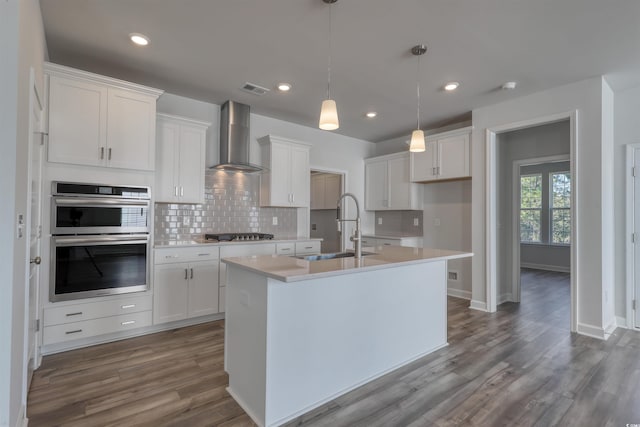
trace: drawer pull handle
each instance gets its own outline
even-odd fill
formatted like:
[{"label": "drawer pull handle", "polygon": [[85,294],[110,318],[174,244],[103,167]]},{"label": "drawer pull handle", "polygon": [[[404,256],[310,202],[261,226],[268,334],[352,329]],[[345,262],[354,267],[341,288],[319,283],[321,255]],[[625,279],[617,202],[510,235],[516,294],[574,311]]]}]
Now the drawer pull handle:
[{"label": "drawer pull handle", "polygon": [[67,317],[82,315],[84,313],[82,312],[75,312],[73,313],[67,313],[66,316]]},{"label": "drawer pull handle", "polygon": [[313,246],[306,246],[305,249],[313,249]]},{"label": "drawer pull handle", "polygon": [[385,243],[383,245],[391,246],[390,245],[392,244],[390,243]]},{"label": "drawer pull handle", "polygon": [[190,268],[190,279],[193,279],[194,277],[194,272],[193,268]]},{"label": "drawer pull handle", "polygon": [[65,332],[65,334],[69,335],[70,334],[81,333],[82,331],[82,329],[77,329],[79,330],[74,330]]},{"label": "drawer pull handle", "polygon": [[202,253],[198,254],[198,256],[208,256],[211,254],[209,253]]},{"label": "drawer pull handle", "polygon": [[126,305],[122,305],[121,308],[121,309],[125,309],[134,308],[136,307],[136,304],[130,304]]},{"label": "drawer pull handle", "polygon": [[188,280],[188,270],[189,269],[185,268],[185,273],[184,280]]},{"label": "drawer pull handle", "polygon": [[289,251],[292,249],[290,248],[283,248],[280,250],[285,251]]},{"label": "drawer pull handle", "polygon": [[174,258],[178,258],[178,256],[176,255],[166,255],[165,258],[168,259]]},{"label": "drawer pull handle", "polygon": [[122,325],[124,326],[133,324],[137,323],[133,320],[129,320],[131,321],[127,321],[121,322],[121,326]]}]

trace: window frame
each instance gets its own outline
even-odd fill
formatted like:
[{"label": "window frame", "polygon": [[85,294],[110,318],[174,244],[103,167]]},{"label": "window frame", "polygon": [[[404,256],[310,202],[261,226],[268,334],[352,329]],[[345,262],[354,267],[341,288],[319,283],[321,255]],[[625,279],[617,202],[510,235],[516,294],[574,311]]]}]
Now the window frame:
[{"label": "window frame", "polygon": [[[549,217],[549,240],[548,245],[565,247],[571,245],[571,226],[572,228],[571,219],[571,193],[572,185],[571,187],[572,178],[571,173],[568,169],[563,171],[553,171],[548,173],[549,197],[549,207],[548,211]],[[557,208],[553,207],[553,198],[554,194],[553,185],[553,175],[566,174],[569,178],[569,206],[567,207]],[[569,243],[559,242],[553,242],[553,211],[569,211]]]},{"label": "window frame", "polygon": [[[545,245],[543,238],[544,237],[542,224],[544,204],[543,188],[544,186],[543,173],[530,173],[526,174],[520,174],[519,179],[519,218],[519,244],[540,245]],[[523,208],[522,191],[522,179],[528,177],[540,177],[540,208]],[[522,211],[539,211],[539,218],[538,227],[540,240],[522,240]]]}]

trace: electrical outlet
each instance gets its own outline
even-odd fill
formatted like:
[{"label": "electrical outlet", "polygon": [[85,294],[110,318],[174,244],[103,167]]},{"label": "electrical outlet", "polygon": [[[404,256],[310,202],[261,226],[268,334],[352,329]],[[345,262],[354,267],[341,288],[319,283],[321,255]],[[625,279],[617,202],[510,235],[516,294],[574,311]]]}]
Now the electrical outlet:
[{"label": "electrical outlet", "polygon": [[278,224],[278,217],[274,216],[273,218],[272,216],[272,225],[277,226]]},{"label": "electrical outlet", "polygon": [[458,279],[458,272],[456,271],[449,271],[448,274],[448,280],[455,281],[459,280]]},{"label": "electrical outlet", "polygon": [[440,218],[434,218],[433,222],[434,226],[439,227],[441,225],[441,221]]},{"label": "electrical outlet", "polygon": [[382,217],[379,217],[378,220],[378,225],[382,225]]},{"label": "electrical outlet", "polygon": [[415,226],[419,226],[419,220],[417,217],[413,219],[413,225]]}]

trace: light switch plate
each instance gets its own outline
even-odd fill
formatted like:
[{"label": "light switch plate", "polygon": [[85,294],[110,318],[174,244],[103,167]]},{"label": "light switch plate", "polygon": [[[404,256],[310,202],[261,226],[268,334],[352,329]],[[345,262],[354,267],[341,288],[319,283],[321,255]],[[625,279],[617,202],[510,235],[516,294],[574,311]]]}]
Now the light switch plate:
[{"label": "light switch plate", "polygon": [[275,215],[272,219],[272,225],[278,225],[278,217],[275,217]]},{"label": "light switch plate", "polygon": [[441,224],[440,218],[435,218],[433,222],[434,224],[434,226],[439,227]]},{"label": "light switch plate", "polygon": [[379,217],[378,220],[378,225],[382,225],[382,217]]},{"label": "light switch plate", "polygon": [[414,218],[413,221],[413,225],[415,226],[419,226],[419,220],[418,218]]}]

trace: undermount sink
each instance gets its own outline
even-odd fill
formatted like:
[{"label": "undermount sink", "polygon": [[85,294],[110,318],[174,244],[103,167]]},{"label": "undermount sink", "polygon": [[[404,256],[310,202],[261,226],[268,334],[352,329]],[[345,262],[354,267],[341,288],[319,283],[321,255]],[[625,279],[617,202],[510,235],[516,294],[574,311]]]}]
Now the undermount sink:
[{"label": "undermount sink", "polygon": [[[329,253],[316,255],[300,256],[295,257],[301,259],[308,261],[316,261],[332,259],[354,257],[356,253],[352,252],[341,252],[339,253]],[[362,252],[362,256],[371,255],[376,255],[372,252]]]}]

